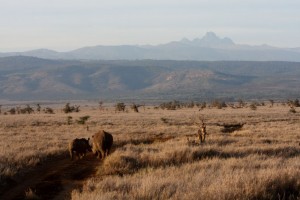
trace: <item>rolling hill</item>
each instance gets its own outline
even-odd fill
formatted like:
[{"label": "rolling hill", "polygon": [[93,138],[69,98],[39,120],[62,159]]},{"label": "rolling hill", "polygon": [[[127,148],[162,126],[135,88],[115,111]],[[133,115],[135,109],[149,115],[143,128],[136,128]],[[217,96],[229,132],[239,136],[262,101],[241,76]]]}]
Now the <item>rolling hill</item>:
[{"label": "rolling hill", "polygon": [[155,100],[190,99],[200,100],[218,98],[244,98],[248,99],[265,98],[294,98],[299,97],[300,73],[300,63],[294,62],[223,61],[191,61],[147,60],[124,61],[120,60],[114,61],[82,61],[45,59],[21,56],[8,57],[0,58],[0,99],[21,100],[53,100],[76,99],[108,99],[112,100],[121,99],[151,99]]}]

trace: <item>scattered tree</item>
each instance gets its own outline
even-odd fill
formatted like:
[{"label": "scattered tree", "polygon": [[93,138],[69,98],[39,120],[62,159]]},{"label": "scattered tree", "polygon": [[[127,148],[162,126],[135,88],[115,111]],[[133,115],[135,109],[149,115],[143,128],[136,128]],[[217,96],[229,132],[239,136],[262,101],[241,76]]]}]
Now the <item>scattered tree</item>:
[{"label": "scattered tree", "polygon": [[103,101],[99,101],[98,103],[99,107],[99,110],[103,110]]},{"label": "scattered tree", "polygon": [[16,109],[15,108],[11,108],[8,112],[13,115],[16,114]]},{"label": "scattered tree", "polygon": [[115,105],[115,111],[119,111],[122,112],[120,111],[124,112],[125,111],[126,105],[122,102],[118,103]]},{"label": "scattered tree", "polygon": [[214,100],[211,104],[212,107],[217,107],[215,108],[221,109],[227,107],[226,103],[223,101],[218,100]]},{"label": "scattered tree", "polygon": [[63,109],[64,114],[65,113],[77,112],[81,111],[79,109],[80,106],[75,106],[77,105],[73,106],[70,106],[70,103],[67,103]]},{"label": "scattered tree", "polygon": [[139,112],[138,108],[139,106],[134,103],[131,105],[131,109],[133,109],[135,113],[136,111],[138,113]]},{"label": "scattered tree", "polygon": [[41,110],[41,108],[40,104],[37,104],[37,106],[36,110],[39,114]]},{"label": "scattered tree", "polygon": [[174,100],[172,101],[160,104],[160,108],[163,109],[171,110],[175,110],[182,107],[183,104],[178,101]]},{"label": "scattered tree", "polygon": [[274,100],[270,99],[269,101],[271,105],[270,107],[273,107],[274,103]]},{"label": "scattered tree", "polygon": [[254,102],[250,104],[250,109],[253,110],[257,110],[257,104]]},{"label": "scattered tree", "polygon": [[34,112],[33,108],[29,107],[31,106],[27,104],[25,108],[20,109],[21,114],[27,114],[25,113],[30,114]]},{"label": "scattered tree", "polygon": [[243,108],[246,104],[242,99],[239,99],[238,102],[238,106],[239,108]]}]

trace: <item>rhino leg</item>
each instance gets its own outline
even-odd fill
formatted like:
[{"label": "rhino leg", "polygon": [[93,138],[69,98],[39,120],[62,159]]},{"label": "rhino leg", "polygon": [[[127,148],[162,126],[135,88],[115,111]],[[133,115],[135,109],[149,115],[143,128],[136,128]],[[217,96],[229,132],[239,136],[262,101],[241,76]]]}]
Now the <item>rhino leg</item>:
[{"label": "rhino leg", "polygon": [[70,150],[70,157],[72,161],[73,159],[73,152],[74,151]]},{"label": "rhino leg", "polygon": [[102,159],[103,155],[102,157],[102,152],[100,151],[96,152],[98,153],[98,158],[101,159]]}]

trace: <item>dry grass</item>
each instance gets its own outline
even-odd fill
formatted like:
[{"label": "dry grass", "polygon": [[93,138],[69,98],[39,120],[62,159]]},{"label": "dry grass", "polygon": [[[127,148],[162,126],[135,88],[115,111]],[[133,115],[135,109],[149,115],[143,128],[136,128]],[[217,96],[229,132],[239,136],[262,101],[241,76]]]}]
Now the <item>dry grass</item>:
[{"label": "dry grass", "polygon": [[[248,108],[236,109],[229,108],[223,109],[205,109],[199,112],[198,109],[185,109],[173,111],[161,110],[155,110],[151,107],[140,109],[140,113],[129,112],[121,113],[115,113],[112,107],[100,111],[91,106],[83,107],[80,113],[65,114],[56,109],[56,114],[8,115],[0,115],[0,175],[2,179],[22,172],[28,168],[44,161],[47,157],[66,153],[68,141],[76,137],[89,137],[99,129],[103,129],[113,134],[115,142],[113,152],[99,167],[97,176],[87,181],[82,191],[74,190],[72,194],[72,199],[300,199],[300,145],[300,122],[299,108],[296,113],[289,113],[289,107],[276,105],[271,108],[267,106],[259,107],[254,111]],[[205,143],[199,146],[196,135],[198,127],[197,122],[199,115],[206,120],[208,136]],[[222,133],[220,123],[245,123],[242,129],[231,133]],[[67,126],[67,116],[71,116],[74,121],[85,115],[91,116],[86,125],[72,124]],[[187,142],[186,135],[193,141]],[[87,124],[90,130],[85,130]]]}]

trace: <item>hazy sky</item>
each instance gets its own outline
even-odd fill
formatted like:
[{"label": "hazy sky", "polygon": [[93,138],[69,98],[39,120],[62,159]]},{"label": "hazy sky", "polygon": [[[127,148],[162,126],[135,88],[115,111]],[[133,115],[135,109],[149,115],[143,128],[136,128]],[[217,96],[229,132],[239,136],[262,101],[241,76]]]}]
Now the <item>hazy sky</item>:
[{"label": "hazy sky", "polygon": [[214,32],[221,37],[230,37],[235,43],[256,45],[265,44],[281,47],[300,47],[300,0],[104,0],[0,0],[0,52],[29,50],[39,48],[46,48],[61,51],[70,50],[85,46],[132,44],[159,44],[184,38],[193,39],[197,37],[203,37],[208,30]]}]

